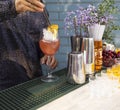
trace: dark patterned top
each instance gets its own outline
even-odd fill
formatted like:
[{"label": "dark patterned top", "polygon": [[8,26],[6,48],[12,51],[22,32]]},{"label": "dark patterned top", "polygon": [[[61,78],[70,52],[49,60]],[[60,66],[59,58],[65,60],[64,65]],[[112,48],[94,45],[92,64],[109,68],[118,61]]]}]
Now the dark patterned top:
[{"label": "dark patterned top", "polygon": [[[43,55],[39,48],[38,42],[40,37],[41,35],[42,37],[42,29],[46,27],[47,27],[47,25],[44,16],[42,12],[26,12],[19,14],[16,12],[15,8],[15,4],[14,0],[0,0],[0,61],[2,61],[6,60],[15,62],[20,65],[22,65],[25,69],[29,78],[33,78],[36,73],[40,73],[41,69],[40,68],[40,57],[44,56]],[[5,67],[6,69],[8,68],[6,67]]]}]

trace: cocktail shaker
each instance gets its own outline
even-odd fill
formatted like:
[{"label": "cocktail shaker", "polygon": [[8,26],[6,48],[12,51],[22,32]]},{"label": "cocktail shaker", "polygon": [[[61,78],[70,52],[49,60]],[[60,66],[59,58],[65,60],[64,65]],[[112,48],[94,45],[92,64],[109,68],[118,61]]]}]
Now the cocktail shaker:
[{"label": "cocktail shaker", "polygon": [[77,38],[73,37],[71,40],[72,46],[72,52],[83,52],[84,55],[84,59],[85,69],[86,74],[93,74],[94,72],[94,58],[95,60],[94,53],[94,39],[90,37],[75,37]]},{"label": "cocktail shaker", "polygon": [[85,39],[83,40],[83,44],[81,45],[85,45],[82,47],[84,47],[83,51],[84,55],[84,59],[85,69],[86,74],[93,74],[94,72],[94,39],[93,38],[89,38],[87,37],[82,39]]},{"label": "cocktail shaker", "polygon": [[81,84],[85,83],[86,76],[85,73],[84,62],[84,58],[83,53],[79,52],[72,52],[68,54],[68,70],[67,77],[67,81],[72,84]]}]

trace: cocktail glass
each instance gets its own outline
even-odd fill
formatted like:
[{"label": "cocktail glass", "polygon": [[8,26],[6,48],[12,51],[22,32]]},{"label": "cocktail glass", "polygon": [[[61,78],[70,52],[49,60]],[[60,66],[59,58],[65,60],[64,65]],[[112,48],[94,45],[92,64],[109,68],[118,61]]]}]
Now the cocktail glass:
[{"label": "cocktail glass", "polygon": [[[50,57],[54,55],[55,55],[58,50],[60,45],[60,41],[58,35],[54,35],[56,36],[49,36],[54,38],[45,39],[47,38],[44,38],[47,36],[44,36],[40,39],[39,44],[40,48],[45,55],[47,55],[48,59],[48,64],[49,62],[50,64]],[[53,75],[50,66],[49,68],[49,64],[48,65],[48,71],[47,75],[42,76],[41,79],[42,81],[47,82],[54,82],[58,80],[59,79],[58,76]]]}]

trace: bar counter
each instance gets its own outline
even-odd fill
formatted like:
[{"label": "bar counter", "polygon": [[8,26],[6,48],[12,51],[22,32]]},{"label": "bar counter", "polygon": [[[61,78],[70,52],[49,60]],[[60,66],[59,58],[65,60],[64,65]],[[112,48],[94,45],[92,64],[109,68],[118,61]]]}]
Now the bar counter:
[{"label": "bar counter", "polygon": [[[38,110],[120,110],[120,88],[109,88],[107,87],[110,87],[110,85],[107,86],[107,83],[105,86],[93,87],[94,85],[96,86],[100,84],[94,84],[99,82],[98,78],[97,81],[91,82],[87,84],[83,85],[85,86],[80,87],[77,89],[57,99],[52,102],[47,104],[44,106],[37,109]],[[105,80],[108,80],[106,76],[106,78],[104,77],[104,82],[108,82],[106,81]],[[106,88],[108,88],[108,90],[107,91],[104,87],[106,86]],[[99,89],[93,91],[92,88],[95,89]],[[106,90],[104,94],[103,91],[103,90]],[[109,91],[110,90],[112,91]]]},{"label": "bar counter", "polygon": [[[35,79],[24,83],[2,91],[0,93],[0,110],[120,110],[120,91],[119,87],[115,88],[112,88],[115,86],[116,82],[109,81],[107,77],[105,76],[101,76],[101,77],[89,82],[86,79],[86,83],[81,85],[75,85],[69,84],[66,80],[66,73],[67,73],[66,69],[63,69],[53,73],[58,75],[60,79],[56,82],[52,83],[47,83],[41,82],[40,78]],[[102,85],[105,84],[107,85]],[[104,89],[104,94],[103,92]],[[101,82],[101,86],[100,84]]]}]

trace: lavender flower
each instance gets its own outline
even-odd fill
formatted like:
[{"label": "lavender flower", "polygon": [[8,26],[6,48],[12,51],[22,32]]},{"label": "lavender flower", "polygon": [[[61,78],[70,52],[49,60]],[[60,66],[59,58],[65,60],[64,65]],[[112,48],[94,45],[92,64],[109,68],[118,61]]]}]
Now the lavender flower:
[{"label": "lavender flower", "polygon": [[100,24],[107,24],[109,20],[113,19],[112,18],[111,16],[106,14],[105,12],[104,15],[100,15],[99,11],[96,7],[92,5],[88,5],[88,7],[84,8],[83,7],[79,7],[77,10],[69,12],[68,11],[64,20],[65,26],[65,30],[68,30],[76,28],[74,26],[74,17],[76,17],[76,25],[78,29],[78,27],[81,28],[85,28],[89,26],[97,23]]}]

